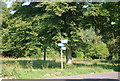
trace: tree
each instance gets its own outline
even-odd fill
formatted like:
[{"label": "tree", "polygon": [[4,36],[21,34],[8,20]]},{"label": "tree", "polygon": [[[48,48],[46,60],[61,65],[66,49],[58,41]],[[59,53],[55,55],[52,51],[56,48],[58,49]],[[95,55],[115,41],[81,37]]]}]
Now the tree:
[{"label": "tree", "polygon": [[[116,42],[118,37],[119,39],[120,34],[119,30],[120,32],[119,23],[119,8],[120,8],[119,4],[120,2],[111,2],[109,3],[105,3],[104,2],[103,7],[106,8],[109,13],[109,15],[107,23],[105,25],[107,26],[105,28],[108,30],[103,32],[105,33],[100,33],[102,34],[104,38],[106,43],[107,43],[109,49],[110,55],[108,58],[109,59],[111,59],[118,54],[120,53],[116,50],[118,50],[118,47],[116,47],[117,43]],[[102,27],[100,30],[103,31]],[[109,9],[108,7],[109,5]]]},{"label": "tree", "polygon": [[80,48],[82,48],[81,52],[83,52],[85,56],[85,57],[89,57],[95,59],[96,58],[103,57],[104,58],[108,56],[109,54],[108,50],[105,43],[104,42],[103,43],[101,39],[102,37],[97,35],[95,32],[96,31],[92,28],[88,29],[85,29],[87,30],[81,29],[79,30],[80,32],[79,31],[77,36],[80,36],[82,40],[86,45],[86,47],[81,46]]},{"label": "tree", "polygon": [[[13,15],[7,12],[3,17],[4,18],[3,21],[3,45],[5,49],[4,52],[5,57],[7,53],[7,56],[21,57],[24,56],[32,56],[30,55],[35,54],[40,51],[39,47],[36,46],[41,45],[37,36],[38,36],[39,29],[36,25],[35,27],[32,21],[31,23],[32,17],[30,18],[28,18],[29,14],[27,16],[26,14],[22,15],[22,14],[20,15],[19,11],[17,12]],[[6,9],[7,11],[10,9]],[[6,15],[8,14],[8,16],[4,16]],[[35,14],[30,14],[33,15]],[[6,21],[7,20],[9,21]]]},{"label": "tree", "polygon": [[0,56],[2,53],[2,26],[1,28],[2,22],[2,15],[3,9],[5,6],[5,4],[4,3],[0,1]]},{"label": "tree", "polygon": [[[50,47],[56,49],[59,51],[57,44],[61,39],[68,38],[69,42],[66,46],[67,47],[66,60],[67,63],[70,64],[72,63],[72,56],[75,52],[76,50],[83,53],[86,56],[90,57],[95,58],[99,56],[103,57],[105,56],[102,55],[106,53],[106,57],[108,55],[108,51],[105,44],[106,42],[109,47],[109,51],[111,51],[110,48],[108,41],[112,38],[113,38],[112,34],[116,37],[113,39],[117,39],[117,36],[119,36],[119,27],[117,27],[118,23],[118,18],[117,9],[114,9],[118,7],[119,6],[114,6],[119,3],[112,3],[94,2],[90,3],[68,2],[58,2],[54,3],[46,2],[47,3],[41,2],[31,2],[30,5],[22,6],[20,5],[23,3],[15,3],[11,8],[4,10],[7,12],[11,9],[16,9],[17,11],[13,14],[15,15],[9,14],[11,13],[5,13],[3,21],[3,44],[5,49],[4,52],[5,54],[12,55],[18,57],[26,56],[30,56],[33,54],[39,54],[42,50],[44,53],[44,60],[46,60],[46,56],[47,48]],[[114,4],[112,9],[109,9],[108,6]],[[116,11],[116,16],[111,12]],[[101,49],[101,48],[101,47],[105,49]],[[117,44],[116,42],[113,43]]]}]

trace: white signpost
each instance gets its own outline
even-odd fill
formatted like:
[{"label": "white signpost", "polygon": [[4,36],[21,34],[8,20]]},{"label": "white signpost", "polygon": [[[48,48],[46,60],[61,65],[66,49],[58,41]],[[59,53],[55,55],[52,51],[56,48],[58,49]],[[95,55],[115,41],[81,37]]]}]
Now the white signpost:
[{"label": "white signpost", "polygon": [[66,50],[66,47],[61,47],[62,50]]},{"label": "white signpost", "polygon": [[61,47],[61,70],[63,70],[63,54],[62,50],[66,50],[66,46],[65,48],[64,43],[68,43],[68,39],[62,39],[60,44],[59,42],[58,45],[59,46]]},{"label": "white signpost", "polygon": [[63,39],[62,38],[61,43],[68,43],[68,39]]},{"label": "white signpost", "polygon": [[62,46],[61,47],[65,45],[62,43],[58,43],[58,46]]}]

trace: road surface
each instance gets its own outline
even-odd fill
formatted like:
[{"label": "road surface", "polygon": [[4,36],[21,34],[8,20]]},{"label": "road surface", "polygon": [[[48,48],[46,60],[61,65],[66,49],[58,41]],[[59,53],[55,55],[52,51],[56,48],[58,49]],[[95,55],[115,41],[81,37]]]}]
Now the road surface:
[{"label": "road surface", "polygon": [[42,79],[0,79],[3,81],[120,81],[120,72],[104,72],[106,73],[102,73],[88,74],[74,76],[70,76],[58,77],[54,78]]},{"label": "road surface", "polygon": [[53,78],[48,78],[51,79],[120,79],[120,72],[103,72],[105,73],[101,73],[89,74],[80,75],[72,76],[66,76]]}]

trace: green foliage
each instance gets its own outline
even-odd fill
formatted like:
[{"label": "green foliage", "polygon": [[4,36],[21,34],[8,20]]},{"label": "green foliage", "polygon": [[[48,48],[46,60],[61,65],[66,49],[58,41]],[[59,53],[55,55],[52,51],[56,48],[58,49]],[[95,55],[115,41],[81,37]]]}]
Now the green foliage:
[{"label": "green foliage", "polygon": [[77,58],[83,59],[85,55],[84,54],[83,52],[76,51],[75,53]]},{"label": "green foliage", "polygon": [[82,47],[82,46],[77,49],[81,48],[83,49],[79,51],[82,51],[82,54],[84,51],[84,57],[93,58],[93,59],[98,58],[100,57],[105,58],[109,55],[109,52],[107,47],[105,43],[101,41],[101,39],[102,37],[97,35],[94,30],[94,29],[92,28],[88,29],[85,30],[81,29],[80,30],[77,34],[79,35],[77,36],[80,36],[83,42],[86,43],[86,47]]},{"label": "green foliage", "polygon": [[[110,55],[109,54],[108,48],[107,48],[105,43],[101,42],[97,44],[94,44],[93,47],[96,54],[95,56],[98,57],[105,58]],[[94,56],[94,55],[93,54],[93,56]]]},{"label": "green foliage", "polygon": [[107,45],[108,43],[109,49],[110,54],[108,58],[109,59],[115,58],[113,59],[119,59],[120,57],[120,53],[119,55],[120,52],[119,47],[120,49],[119,43],[120,45],[119,41],[120,43],[120,37],[119,35],[116,39],[114,38],[113,38],[109,41],[108,41]]},{"label": "green foliage", "polygon": [[[118,37],[120,28],[118,27],[119,23],[119,17],[118,10],[119,2],[111,3],[95,3],[97,2],[91,3],[79,3],[79,4],[75,2],[55,2],[57,3],[44,2],[38,3],[40,2],[31,2],[31,4],[27,6],[21,6],[17,7],[23,3],[14,3],[12,7],[10,8],[4,8],[3,15],[3,25],[2,23],[3,31],[3,35],[2,33],[3,39],[3,49],[4,47],[3,54],[4,56],[15,57],[15,58],[22,57],[28,57],[26,56],[32,57],[37,56],[35,57],[43,56],[43,50],[46,49],[48,53],[48,56],[55,58],[59,56],[59,49],[57,45],[57,43],[61,41],[60,40],[64,38],[68,38],[69,42],[69,43],[65,45],[68,51],[68,49],[75,53],[77,57],[82,58],[86,57],[89,58],[97,58],[102,57],[100,58],[105,58],[109,55],[113,56],[120,53],[119,52],[112,49],[113,48],[119,49],[119,41],[117,37]],[[11,9],[17,10],[14,15],[13,15],[7,12]],[[114,39],[118,42],[114,42],[114,44],[108,43],[113,39]],[[40,5],[39,7],[35,7],[36,5]],[[102,41],[100,40],[104,40],[104,42]],[[107,7],[110,6],[111,8]],[[112,13],[115,12],[114,14]]]},{"label": "green foliage", "polygon": [[31,55],[30,58],[33,58],[38,59],[43,58],[43,51],[42,53],[34,54],[36,55]]},{"label": "green foliage", "polygon": [[47,51],[47,57],[50,58],[52,58],[55,62],[57,59],[61,59],[59,58],[60,56],[60,54],[58,50],[56,48],[56,50],[53,48],[48,48]]},{"label": "green foliage", "polygon": [[93,3],[95,4],[91,3],[86,3],[84,4],[89,6],[84,10],[86,11],[82,13],[86,16],[109,16],[109,12],[105,9],[103,9],[102,4]]}]

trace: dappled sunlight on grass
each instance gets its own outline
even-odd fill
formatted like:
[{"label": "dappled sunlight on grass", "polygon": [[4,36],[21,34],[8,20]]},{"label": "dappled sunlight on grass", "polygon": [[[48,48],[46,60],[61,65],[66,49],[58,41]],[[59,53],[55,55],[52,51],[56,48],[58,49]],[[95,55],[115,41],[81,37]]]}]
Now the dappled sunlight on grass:
[{"label": "dappled sunlight on grass", "polygon": [[18,59],[16,60],[10,59],[12,60],[8,59],[9,60],[5,59],[7,60],[3,60],[2,65],[3,69],[2,67],[2,75],[5,77],[10,77],[20,79],[29,79],[46,78],[60,76],[65,76],[76,75],[92,73],[106,72],[113,71],[119,71],[118,64],[120,63],[117,61],[112,61],[114,62],[114,66],[111,62],[104,60],[75,60],[74,58],[73,63],[72,65],[66,65],[64,62],[64,69],[65,70],[61,71],[60,66],[60,62],[61,61],[57,62],[50,60],[45,61],[38,59],[37,60],[33,59],[20,59],[22,60]]}]

